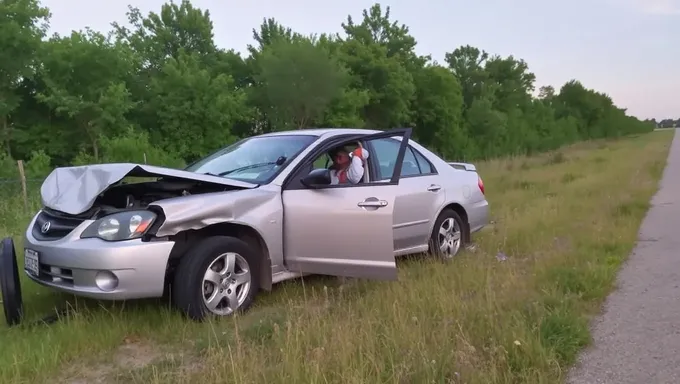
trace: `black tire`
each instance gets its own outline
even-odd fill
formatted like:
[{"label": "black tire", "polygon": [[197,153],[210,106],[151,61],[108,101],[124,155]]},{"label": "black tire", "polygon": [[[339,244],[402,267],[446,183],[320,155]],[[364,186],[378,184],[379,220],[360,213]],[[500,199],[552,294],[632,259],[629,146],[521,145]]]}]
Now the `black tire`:
[{"label": "black tire", "polygon": [[245,242],[237,238],[226,236],[214,236],[202,240],[192,247],[181,259],[175,271],[171,290],[173,304],[177,307],[188,317],[197,321],[202,321],[209,317],[219,317],[230,316],[231,314],[221,316],[210,311],[204,303],[203,278],[210,265],[222,254],[232,252],[241,255],[247,263],[251,275],[250,288],[244,301],[233,313],[241,313],[246,311],[252,304],[260,288],[260,267],[261,257],[252,247]]},{"label": "black tire", "polygon": [[[449,208],[445,208],[440,214],[436,221],[431,234],[429,242],[430,242],[430,253],[442,259],[450,259],[456,256],[469,242],[469,235],[468,224],[460,216],[457,212]],[[445,254],[440,251],[440,247],[439,230],[443,223],[449,219],[453,219],[456,223],[461,233],[461,239],[459,247],[453,255],[449,254]]]},{"label": "black tire", "polygon": [[0,252],[0,288],[2,296],[3,306],[5,316],[8,326],[14,326],[20,324],[23,317],[23,303],[21,289],[21,284],[18,271],[17,261],[14,243],[11,237],[6,237],[2,242]]}]

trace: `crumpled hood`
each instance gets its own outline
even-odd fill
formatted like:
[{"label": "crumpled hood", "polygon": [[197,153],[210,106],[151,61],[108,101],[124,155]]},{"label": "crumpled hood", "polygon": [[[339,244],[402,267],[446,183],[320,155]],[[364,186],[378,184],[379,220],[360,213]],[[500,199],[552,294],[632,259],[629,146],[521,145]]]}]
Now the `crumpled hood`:
[{"label": "crumpled hood", "polygon": [[41,187],[41,201],[44,206],[58,211],[73,215],[77,215],[90,209],[98,196],[112,185],[117,183],[126,176],[145,177],[169,177],[206,182],[221,185],[245,188],[253,188],[258,185],[217,176],[205,175],[187,171],[155,166],[131,163],[110,163],[83,166],[63,167],[55,168],[44,181]]}]

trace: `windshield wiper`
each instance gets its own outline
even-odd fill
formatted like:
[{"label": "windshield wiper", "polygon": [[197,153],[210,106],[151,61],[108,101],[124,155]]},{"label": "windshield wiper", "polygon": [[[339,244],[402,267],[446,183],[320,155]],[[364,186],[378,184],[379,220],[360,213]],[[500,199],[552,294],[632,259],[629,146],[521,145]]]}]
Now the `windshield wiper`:
[{"label": "windshield wiper", "polygon": [[272,165],[281,165],[288,159],[284,156],[280,156],[276,161],[272,162],[266,162],[253,164],[222,172],[217,175],[222,176],[223,176],[236,172],[254,168],[258,168],[263,166]]}]

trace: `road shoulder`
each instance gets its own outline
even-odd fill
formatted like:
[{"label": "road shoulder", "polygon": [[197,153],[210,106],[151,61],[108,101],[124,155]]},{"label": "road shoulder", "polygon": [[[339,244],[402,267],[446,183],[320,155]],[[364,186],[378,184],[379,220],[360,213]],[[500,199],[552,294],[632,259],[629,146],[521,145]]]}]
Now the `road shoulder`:
[{"label": "road shoulder", "polygon": [[568,375],[567,382],[577,384],[614,383],[618,384],[633,383],[680,383],[680,137],[676,129],[667,162],[658,190],[651,201],[651,206],[641,225],[636,245],[630,257],[619,272],[617,283],[618,289],[612,292],[605,301],[602,314],[594,322],[592,328],[593,344],[581,354],[578,362]]}]

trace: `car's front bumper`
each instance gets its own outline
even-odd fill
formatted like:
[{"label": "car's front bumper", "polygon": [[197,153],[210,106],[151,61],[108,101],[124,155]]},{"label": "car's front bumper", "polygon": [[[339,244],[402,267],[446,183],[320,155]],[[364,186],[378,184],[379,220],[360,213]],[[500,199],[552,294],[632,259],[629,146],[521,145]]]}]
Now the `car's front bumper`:
[{"label": "car's front bumper", "polygon": [[[139,239],[115,242],[109,242],[94,238],[81,239],[80,235],[93,221],[87,219],[66,236],[58,240],[46,241],[39,241],[30,233],[36,218],[35,216],[25,232],[24,248],[38,252],[40,273],[37,277],[25,270],[25,274],[34,281],[45,286],[76,295],[98,299],[120,300],[159,297],[163,295],[167,263],[175,242],[164,240],[145,242]],[[19,250],[23,256],[25,250]]]}]

